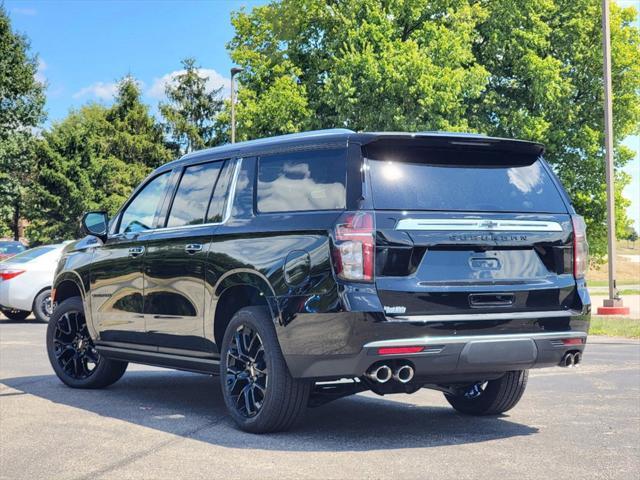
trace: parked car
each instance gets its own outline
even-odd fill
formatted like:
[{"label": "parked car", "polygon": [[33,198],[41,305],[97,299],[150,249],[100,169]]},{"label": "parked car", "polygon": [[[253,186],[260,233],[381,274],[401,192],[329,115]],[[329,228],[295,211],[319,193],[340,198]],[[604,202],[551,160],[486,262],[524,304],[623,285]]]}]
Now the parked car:
[{"label": "parked car", "polygon": [[6,240],[0,240],[0,262],[26,250],[27,248],[25,245],[18,241]]},{"label": "parked car", "polygon": [[448,133],[357,133],[347,130],[329,130],[244,142],[191,153],[156,170],[143,182],[110,221],[103,212],[86,213],[81,225],[88,237],[65,248],[54,281],[56,308],[47,331],[47,351],[57,377],[73,388],[93,388],[109,386],[124,374],[128,361],[218,375],[228,413],[242,429],[255,433],[288,429],[308,405],[317,406],[337,398],[367,390],[383,395],[429,388],[441,391],[456,410],[471,415],[497,415],[514,407],[524,393],[529,368],[578,365],[585,346],[590,317],[590,301],[584,278],[587,261],[585,226],[550,167],[542,158],[543,145],[524,141]]},{"label": "parked car", "polygon": [[52,312],[51,289],[57,264],[65,244],[60,244],[41,246],[24,251],[0,263],[0,311],[8,318],[14,320],[24,320],[32,311],[37,321],[47,322]]}]

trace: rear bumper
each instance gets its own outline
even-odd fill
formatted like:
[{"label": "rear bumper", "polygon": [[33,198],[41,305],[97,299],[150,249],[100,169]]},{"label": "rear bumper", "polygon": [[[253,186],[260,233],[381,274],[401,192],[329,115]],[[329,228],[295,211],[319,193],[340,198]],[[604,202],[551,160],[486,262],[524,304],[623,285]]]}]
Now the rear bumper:
[{"label": "rear bumper", "polygon": [[[286,358],[293,376],[305,378],[330,378],[362,376],[373,364],[384,363],[391,364],[401,362],[410,364],[414,367],[416,379],[431,383],[450,381],[471,375],[482,374],[500,374],[508,371],[557,366],[566,352],[584,352],[587,334],[583,332],[554,332],[530,334],[482,335],[467,337],[423,337],[399,340],[385,340],[373,342],[364,345],[362,351],[354,355],[333,355],[325,356],[293,355]],[[391,346],[424,346],[423,352],[410,354],[379,355],[379,349]],[[564,344],[563,340],[581,341],[583,343]]]},{"label": "rear bumper", "polygon": [[[292,375],[298,378],[331,379],[346,377],[361,377],[372,365],[382,363],[409,363],[414,367],[416,379],[428,383],[451,382],[468,377],[499,375],[507,371],[557,366],[567,352],[584,352],[590,316],[589,309],[581,311],[569,311],[506,313],[473,315],[431,316],[395,318],[352,312],[326,314],[309,316],[301,315],[279,333],[284,355]],[[379,348],[404,347],[423,347],[420,352],[408,354],[380,354]],[[303,335],[304,344],[299,343],[297,334]]]}]

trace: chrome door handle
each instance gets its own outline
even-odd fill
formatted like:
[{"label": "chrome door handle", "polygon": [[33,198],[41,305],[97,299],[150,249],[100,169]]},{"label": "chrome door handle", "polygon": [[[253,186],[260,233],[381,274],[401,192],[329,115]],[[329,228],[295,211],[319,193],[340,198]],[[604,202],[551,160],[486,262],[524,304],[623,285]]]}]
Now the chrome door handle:
[{"label": "chrome door handle", "polygon": [[198,252],[202,251],[203,246],[200,244],[187,244],[185,247],[185,252],[189,254],[194,254]]},{"label": "chrome door handle", "polygon": [[143,254],[145,250],[146,249],[142,246],[138,247],[133,247],[129,248],[128,252],[130,257],[137,257]]}]

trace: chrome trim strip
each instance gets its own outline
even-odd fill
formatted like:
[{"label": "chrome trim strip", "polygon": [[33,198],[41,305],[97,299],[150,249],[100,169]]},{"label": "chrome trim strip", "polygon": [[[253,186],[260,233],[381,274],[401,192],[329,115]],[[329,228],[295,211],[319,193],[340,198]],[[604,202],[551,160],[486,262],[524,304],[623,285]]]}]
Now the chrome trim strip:
[{"label": "chrome trim strip", "polygon": [[573,310],[563,310],[561,311],[543,311],[484,313],[454,314],[425,315],[393,316],[387,316],[388,322],[436,322],[459,321],[505,320],[518,319],[534,319],[547,318],[570,317],[581,313]]},{"label": "chrome trim strip", "polygon": [[539,231],[550,232],[560,232],[563,230],[560,223],[549,221],[511,220],[489,219],[427,219],[405,218],[399,220],[395,228],[396,230],[448,231],[502,231],[535,232]]},{"label": "chrome trim strip", "polygon": [[233,205],[235,198],[236,188],[242,161],[242,158],[236,158],[235,163],[234,170],[227,196],[227,201],[225,205],[224,214],[223,218],[221,222],[215,222],[192,225],[186,225],[171,227],[164,227],[145,230],[138,233],[145,234],[159,232],[167,232],[204,227],[224,225],[229,219],[231,215]]},{"label": "chrome trim strip", "polygon": [[570,332],[545,332],[522,334],[507,334],[487,335],[465,336],[437,336],[400,339],[384,340],[372,342],[365,344],[363,348],[372,348],[401,346],[440,345],[467,343],[473,341],[481,342],[486,341],[505,341],[527,339],[558,339],[579,338],[586,339],[588,335],[584,332]]}]

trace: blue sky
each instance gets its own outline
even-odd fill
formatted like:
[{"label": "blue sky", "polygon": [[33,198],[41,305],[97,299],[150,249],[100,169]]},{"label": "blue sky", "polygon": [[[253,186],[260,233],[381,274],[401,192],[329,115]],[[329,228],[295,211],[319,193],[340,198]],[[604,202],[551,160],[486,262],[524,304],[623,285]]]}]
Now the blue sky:
[{"label": "blue sky", "polygon": [[[189,56],[195,57],[207,76],[212,87],[222,86],[228,91],[228,72],[232,65],[225,46],[234,34],[230,21],[231,11],[263,4],[267,0],[154,1],[150,0],[62,1],[4,0],[5,7],[11,17],[14,30],[27,34],[31,41],[32,49],[40,58],[39,76],[48,83],[47,100],[48,122],[62,119],[72,107],[76,107],[88,101],[110,102],[117,80],[129,73],[142,82],[144,100],[155,107],[163,97],[164,85],[180,68],[180,60]],[[625,169],[634,178],[624,194],[634,202],[628,213],[634,220],[636,229],[640,231],[640,137],[629,137],[625,143],[636,151],[636,158]],[[635,5],[640,11],[640,0],[619,0],[625,6]]]}]

